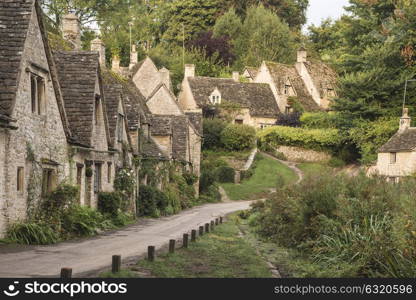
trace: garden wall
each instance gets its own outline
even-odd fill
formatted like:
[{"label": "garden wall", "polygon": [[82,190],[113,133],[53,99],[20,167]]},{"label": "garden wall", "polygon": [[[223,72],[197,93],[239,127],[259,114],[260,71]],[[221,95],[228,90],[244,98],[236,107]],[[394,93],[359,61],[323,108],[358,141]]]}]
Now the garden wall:
[{"label": "garden wall", "polygon": [[288,161],[301,162],[324,162],[329,161],[332,157],[331,155],[325,152],[318,151],[305,149],[304,148],[288,146],[278,146],[276,149],[278,152],[283,153],[286,158]]}]

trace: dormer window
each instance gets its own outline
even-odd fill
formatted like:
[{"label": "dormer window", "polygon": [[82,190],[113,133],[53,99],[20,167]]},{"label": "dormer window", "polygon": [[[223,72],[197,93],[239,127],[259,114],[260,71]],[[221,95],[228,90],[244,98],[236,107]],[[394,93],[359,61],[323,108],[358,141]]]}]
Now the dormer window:
[{"label": "dormer window", "polygon": [[45,79],[42,77],[32,73],[30,74],[31,92],[31,110],[33,114],[43,115],[46,111],[46,102]]},{"label": "dormer window", "polygon": [[284,94],[287,95],[289,95],[291,87],[290,85],[285,84],[284,90]]},{"label": "dormer window", "polygon": [[214,105],[219,104],[221,104],[221,94],[217,88],[212,92],[212,93],[209,98],[211,103]]}]

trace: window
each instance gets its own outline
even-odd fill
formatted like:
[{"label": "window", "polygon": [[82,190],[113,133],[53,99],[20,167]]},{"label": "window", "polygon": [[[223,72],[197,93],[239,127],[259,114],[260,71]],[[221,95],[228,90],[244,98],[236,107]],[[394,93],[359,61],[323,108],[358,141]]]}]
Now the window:
[{"label": "window", "polygon": [[94,192],[97,193],[101,191],[101,164],[95,164],[94,183]]},{"label": "window", "polygon": [[397,161],[397,153],[390,153],[390,164],[395,164]]},{"label": "window", "polygon": [[236,124],[241,124],[242,125],[243,124],[243,120],[237,120],[236,118],[235,123]]},{"label": "window", "polygon": [[97,94],[95,97],[95,124],[98,125],[99,118],[100,104],[100,95]]},{"label": "window", "polygon": [[24,181],[24,168],[22,167],[18,167],[17,170],[17,191],[23,191]]},{"label": "window", "polygon": [[113,163],[109,162],[107,164],[108,169],[107,167],[107,177],[108,183],[111,183],[111,179],[112,177],[111,173],[112,169],[112,164]]},{"label": "window", "polygon": [[45,84],[45,80],[41,77],[37,75],[33,74],[31,74],[31,80],[30,78],[31,86],[31,109],[32,113],[40,115],[45,114],[46,108]]},{"label": "window", "polygon": [[286,106],[285,109],[285,114],[290,114],[291,111],[291,107],[290,106]]},{"label": "window", "polygon": [[44,196],[52,192],[55,186],[55,171],[52,169],[43,169],[42,180],[42,195]]},{"label": "window", "polygon": [[124,120],[124,116],[122,114],[118,114],[117,125],[117,136],[118,142],[122,142],[123,140],[123,132]]},{"label": "window", "polygon": [[81,185],[82,181],[82,177],[83,165],[79,164],[77,164],[77,185]]},{"label": "window", "polygon": [[286,84],[284,88],[284,94],[287,95],[288,95],[290,91],[291,85]]}]

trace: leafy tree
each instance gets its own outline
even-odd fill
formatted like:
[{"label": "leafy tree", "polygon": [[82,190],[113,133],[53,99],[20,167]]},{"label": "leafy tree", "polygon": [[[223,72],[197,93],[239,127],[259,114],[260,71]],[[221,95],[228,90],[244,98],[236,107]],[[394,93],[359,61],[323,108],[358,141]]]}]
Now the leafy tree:
[{"label": "leafy tree", "polygon": [[225,14],[218,18],[213,29],[214,37],[228,36],[230,39],[235,40],[238,38],[241,32],[242,28],[242,22],[240,18],[236,13],[235,9],[231,7]]}]

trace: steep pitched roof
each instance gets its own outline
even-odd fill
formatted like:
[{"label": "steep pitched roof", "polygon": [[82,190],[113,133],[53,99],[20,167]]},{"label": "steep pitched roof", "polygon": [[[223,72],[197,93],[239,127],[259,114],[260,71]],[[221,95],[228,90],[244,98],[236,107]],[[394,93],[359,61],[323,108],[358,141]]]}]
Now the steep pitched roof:
[{"label": "steep pitched roof", "polygon": [[10,115],[14,104],[17,90],[19,77],[21,70],[20,66],[25,43],[34,4],[34,0],[22,0],[4,1],[0,1],[0,90],[0,113],[6,115]]},{"label": "steep pitched roof", "polygon": [[152,115],[151,118],[151,124],[152,124],[151,128],[151,132],[152,136],[165,136],[172,135],[172,119],[170,116],[156,115]]},{"label": "steep pitched roof", "polygon": [[142,153],[145,158],[156,158],[166,160],[168,160],[168,158],[164,152],[163,152],[151,136],[150,138],[145,137],[143,142],[142,145]]},{"label": "steep pitched roof", "polygon": [[142,66],[145,60],[144,58],[143,60],[139,61],[136,65],[135,64],[131,70],[131,74],[133,75],[137,73],[137,72]]},{"label": "steep pitched roof", "polygon": [[245,69],[245,71],[246,69],[252,79],[254,79],[257,75],[259,71],[258,68],[252,67],[250,67],[246,66]]},{"label": "steep pitched roof", "polygon": [[325,94],[326,89],[330,88],[335,89],[337,82],[337,75],[334,70],[324,63],[319,61],[307,61],[305,65],[314,83],[320,94],[320,97],[323,98]]},{"label": "steep pitched roof", "polygon": [[[94,52],[78,51],[73,52],[55,52],[54,55],[58,71],[58,75],[64,100],[65,108],[71,130],[76,140],[80,143],[86,146],[91,146],[91,142],[94,117],[95,95],[95,85],[99,75],[98,53]],[[104,104],[103,109],[105,110]]]},{"label": "steep pitched roof", "polygon": [[172,139],[172,157],[183,161],[187,161],[188,134],[188,118],[184,115],[180,116],[171,116],[173,132]]},{"label": "steep pitched roof", "polygon": [[186,115],[198,134],[201,135],[203,134],[202,114],[203,113],[195,112],[185,112]]},{"label": "steep pitched roof", "polygon": [[270,73],[274,83],[280,94],[282,89],[285,84],[288,78],[296,92],[298,101],[302,104],[306,111],[316,111],[321,110],[318,104],[314,101],[312,97],[308,92],[306,87],[302,79],[299,75],[295,67],[293,66],[278,63],[270,62],[266,62],[266,65]]},{"label": "steep pitched roof", "polygon": [[105,84],[104,87],[104,92],[106,108],[109,131],[110,139],[110,143],[113,147],[115,143],[115,137],[117,125],[118,116],[118,112],[119,102],[122,101],[121,94],[122,96],[122,89],[121,85],[113,84]]},{"label": "steep pitched roof", "polygon": [[276,117],[280,112],[269,85],[261,83],[244,83],[236,82],[230,79],[203,77],[188,78],[188,79],[191,90],[197,105],[201,107],[204,105],[209,103],[209,97],[216,87],[220,92],[223,100],[239,104],[243,107],[249,109],[252,116],[267,117]]},{"label": "steep pitched roof", "polygon": [[414,151],[416,148],[416,128],[412,127],[414,128],[409,128],[403,131],[399,131],[385,144],[380,148],[378,152],[382,153],[389,152],[403,152]]},{"label": "steep pitched roof", "polygon": [[125,112],[127,116],[128,124],[129,129],[135,129],[139,127],[140,123],[150,123],[149,115],[151,114],[145,102],[145,98],[144,97],[131,80],[122,78],[116,74],[108,70],[104,71],[103,69],[102,73],[103,81],[105,85],[110,84],[119,84],[122,88],[122,92],[124,104],[126,109]]}]

